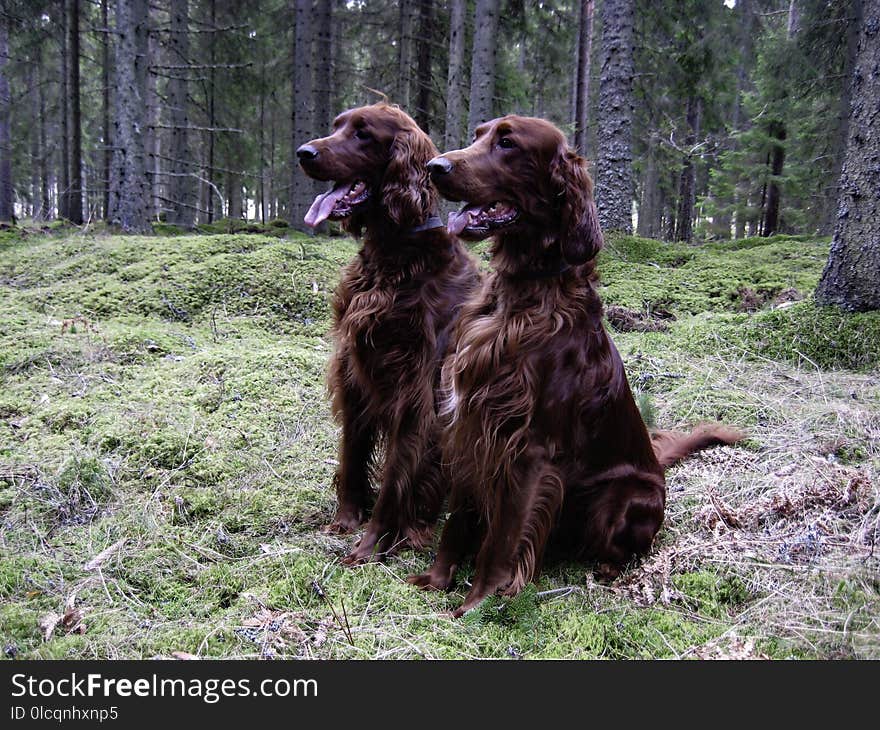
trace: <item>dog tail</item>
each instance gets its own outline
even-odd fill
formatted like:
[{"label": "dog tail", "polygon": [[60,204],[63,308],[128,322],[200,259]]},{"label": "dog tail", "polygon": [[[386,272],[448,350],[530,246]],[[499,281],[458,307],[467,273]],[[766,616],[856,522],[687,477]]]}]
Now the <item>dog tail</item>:
[{"label": "dog tail", "polygon": [[745,438],[745,434],[739,430],[717,423],[705,423],[697,426],[689,433],[673,431],[651,431],[651,439],[655,454],[661,466],[665,469],[674,465],[696,452],[713,446],[733,444]]}]

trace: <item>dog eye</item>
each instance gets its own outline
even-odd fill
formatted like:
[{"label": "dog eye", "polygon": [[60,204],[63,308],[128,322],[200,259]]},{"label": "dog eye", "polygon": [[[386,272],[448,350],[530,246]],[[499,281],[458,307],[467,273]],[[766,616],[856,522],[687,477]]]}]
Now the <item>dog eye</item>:
[{"label": "dog eye", "polygon": [[353,135],[358,139],[363,140],[367,140],[371,139],[371,135],[367,131],[363,129],[357,129]]},{"label": "dog eye", "polygon": [[515,143],[508,137],[502,137],[498,142],[498,146],[505,149],[511,149],[516,147]]}]

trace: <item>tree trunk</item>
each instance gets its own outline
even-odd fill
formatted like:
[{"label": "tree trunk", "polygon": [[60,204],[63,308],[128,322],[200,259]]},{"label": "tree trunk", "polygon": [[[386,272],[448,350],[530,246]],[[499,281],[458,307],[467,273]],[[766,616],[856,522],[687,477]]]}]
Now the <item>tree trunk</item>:
[{"label": "tree trunk", "polygon": [[658,237],[659,231],[657,226],[658,210],[658,175],[656,153],[654,145],[650,143],[646,155],[646,164],[641,187],[641,200],[638,212],[637,232],[639,236],[654,238]]},{"label": "tree trunk", "polygon": [[[193,228],[195,212],[195,187],[192,175],[194,163],[190,152],[188,134],[188,84],[185,69],[174,71],[166,86],[170,119],[169,170],[167,204],[170,208],[167,219],[171,223],[187,228]],[[169,38],[170,64],[183,66],[189,64],[188,0],[172,0],[170,7],[170,29]]]},{"label": "tree trunk", "polygon": [[834,304],[848,311],[880,310],[880,179],[880,114],[877,107],[880,89],[880,0],[864,0],[859,42],[850,95],[852,101],[847,148],[839,189],[837,223],[831,246],[830,257],[817,288],[816,297],[821,304]]},{"label": "tree trunk", "polygon": [[289,213],[291,226],[302,231],[309,230],[303,220],[312,202],[316,188],[315,184],[298,166],[295,152],[298,147],[314,137],[313,118],[313,55],[311,51],[311,25],[312,7],[311,0],[295,0],[294,63],[294,73],[292,77],[292,131],[290,208]]},{"label": "tree trunk", "polygon": [[675,240],[691,242],[693,238],[693,226],[695,199],[695,169],[692,150],[695,145],[699,135],[701,112],[701,100],[692,94],[688,99],[686,117],[688,130],[686,135],[685,144],[687,150],[683,158],[679,186],[679,204]]},{"label": "tree trunk", "polygon": [[114,132],[115,145],[113,158],[115,187],[111,194],[112,220],[127,232],[149,232],[151,228],[147,207],[150,189],[146,174],[144,140],[148,54],[148,0],[117,0],[116,25],[118,43],[116,57],[116,110]]},{"label": "tree trunk", "polygon": [[60,51],[61,55],[61,85],[59,102],[60,134],[59,146],[60,152],[58,204],[58,216],[62,219],[69,220],[70,167],[69,152],[70,148],[69,125],[69,72],[68,17],[66,5],[66,0],[59,0],[60,9],[61,29]]},{"label": "tree trunk", "polygon": [[29,163],[30,173],[30,216],[34,221],[39,220],[41,215],[40,204],[40,165],[41,153],[39,128],[40,122],[39,95],[37,87],[38,81],[38,58],[32,58],[26,70],[26,76],[32,121],[28,130],[30,145],[30,159]]},{"label": "tree trunk", "polygon": [[396,85],[394,101],[406,110],[410,104],[411,76],[413,61],[413,0],[401,0],[397,3],[399,8],[398,31],[398,61]]},{"label": "tree trunk", "polygon": [[471,72],[470,102],[468,120],[468,140],[472,136],[476,127],[494,117],[494,89],[496,72],[495,65],[497,34],[500,12],[500,0],[477,0],[474,19],[475,31],[473,45]]},{"label": "tree trunk", "polygon": [[845,155],[848,136],[851,101],[851,80],[858,50],[859,34],[863,11],[862,0],[851,0],[853,16],[847,24],[846,37],[846,47],[843,70],[844,80],[841,86],[841,94],[838,106],[837,122],[832,149],[832,166],[830,184],[827,190],[825,210],[819,232],[826,235],[833,233],[835,226],[835,217],[839,192],[839,183]]},{"label": "tree trunk", "polygon": [[634,0],[604,0],[602,11],[602,72],[600,82],[596,200],[602,227],[609,231],[632,232],[633,173],[632,169],[633,69],[633,34]]},{"label": "tree trunk", "polygon": [[418,7],[418,34],[417,43],[418,55],[415,121],[426,133],[430,133],[430,102],[433,96],[431,81],[431,68],[433,37],[433,0],[419,0]]},{"label": "tree trunk", "polygon": [[79,19],[80,10],[79,0],[67,0],[67,22],[69,58],[68,63],[69,78],[68,85],[70,120],[70,186],[67,207],[69,220],[78,225],[83,224],[82,161],[82,146],[80,96]]},{"label": "tree trunk", "polygon": [[[150,188],[150,196],[148,204],[148,215],[152,217],[158,214],[164,207],[161,198],[161,144],[161,131],[159,127],[161,120],[163,102],[159,95],[158,76],[149,66],[146,71],[147,75],[147,125],[145,130],[146,150],[146,157],[145,161]],[[148,32],[147,43],[147,51],[149,58],[154,59],[160,64],[164,55],[155,35]]]},{"label": "tree trunk", "polygon": [[[207,223],[211,223],[214,219],[214,199],[216,194],[214,187],[215,134],[213,130],[216,122],[215,107],[215,83],[216,43],[215,39],[216,33],[209,33],[209,61],[210,65],[207,91],[208,119],[207,143],[208,151],[206,174],[207,199],[206,212]],[[216,0],[210,0],[210,13],[211,29],[216,28]]]},{"label": "tree trunk", "polygon": [[313,128],[316,132],[323,134],[324,130],[328,130],[334,116],[334,111],[332,107],[332,80],[333,76],[332,53],[332,37],[333,29],[332,0],[318,0],[316,14],[317,24],[315,46],[315,68],[314,89],[315,97],[314,101],[315,109]]},{"label": "tree trunk", "polygon": [[787,134],[785,125],[781,122],[772,122],[768,130],[770,137],[777,141],[772,144],[770,155],[770,177],[768,181],[765,205],[765,214],[761,232],[763,236],[771,236],[777,231],[779,223],[779,214],[781,193],[779,183],[779,178],[783,171],[785,156],[785,148],[784,144]]},{"label": "tree trunk", "polygon": [[109,0],[101,0],[101,14],[102,26],[105,30],[102,35],[102,91],[103,167],[102,171],[103,189],[103,217],[109,220],[110,198],[110,172],[112,161],[112,153],[110,113],[110,44],[109,21]]},{"label": "tree trunk", "polygon": [[449,150],[456,149],[462,146],[462,111],[463,105],[462,90],[464,66],[466,0],[450,0],[449,60],[447,80],[445,131],[443,150]]},{"label": "tree trunk", "polygon": [[575,104],[575,123],[574,146],[584,156],[587,151],[588,136],[590,85],[592,43],[594,11],[594,0],[581,0],[578,39],[578,49]]},{"label": "tree trunk", "polygon": [[11,143],[10,124],[11,101],[9,84],[7,73],[9,53],[8,34],[8,16],[3,12],[0,16],[0,222],[13,222],[15,218],[14,214],[11,161],[12,148]]}]

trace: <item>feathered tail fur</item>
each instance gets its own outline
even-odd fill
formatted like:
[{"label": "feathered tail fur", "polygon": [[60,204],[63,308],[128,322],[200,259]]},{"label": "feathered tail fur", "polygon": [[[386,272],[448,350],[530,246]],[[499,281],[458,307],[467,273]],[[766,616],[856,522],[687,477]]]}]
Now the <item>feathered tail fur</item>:
[{"label": "feathered tail fur", "polygon": [[652,431],[651,436],[653,448],[660,465],[664,468],[668,468],[696,452],[713,446],[733,444],[745,438],[745,434],[739,430],[716,423],[700,424],[689,433],[673,431]]}]

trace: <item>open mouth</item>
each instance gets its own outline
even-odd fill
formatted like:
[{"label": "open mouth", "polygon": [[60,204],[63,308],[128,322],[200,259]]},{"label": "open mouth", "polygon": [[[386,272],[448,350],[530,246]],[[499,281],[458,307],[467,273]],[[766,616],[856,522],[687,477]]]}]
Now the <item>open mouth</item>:
[{"label": "open mouth", "polygon": [[370,192],[364,180],[345,183],[337,183],[327,192],[317,196],[304,218],[304,222],[311,227],[315,227],[325,220],[340,220],[349,216],[369,199]]},{"label": "open mouth", "polygon": [[469,205],[457,212],[451,212],[448,217],[447,226],[449,233],[466,238],[475,239],[482,239],[499,229],[509,225],[516,221],[519,216],[519,211],[510,204],[497,202],[486,205]]}]

